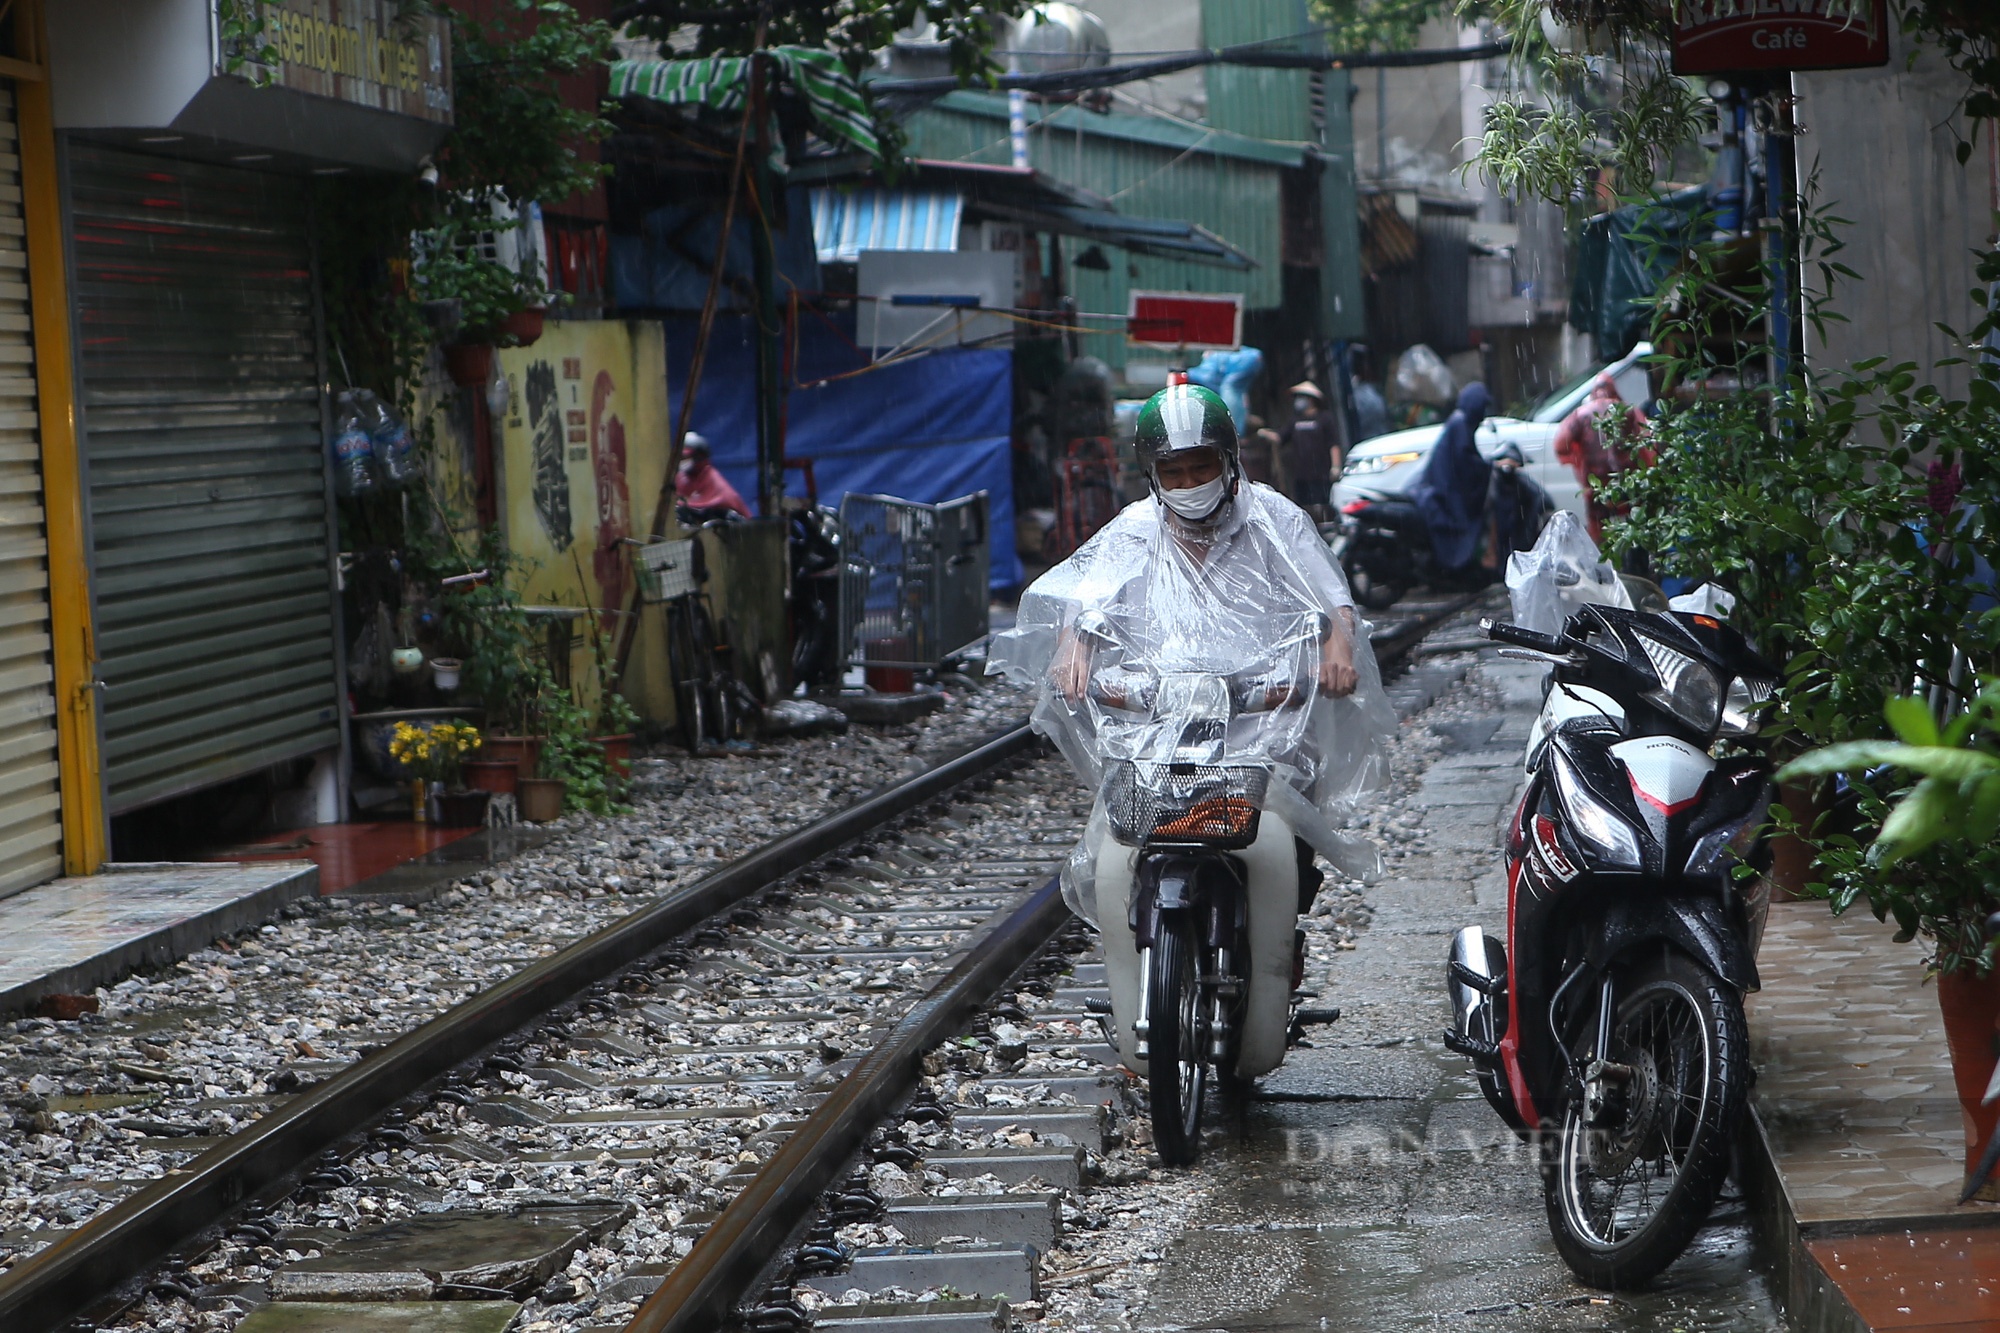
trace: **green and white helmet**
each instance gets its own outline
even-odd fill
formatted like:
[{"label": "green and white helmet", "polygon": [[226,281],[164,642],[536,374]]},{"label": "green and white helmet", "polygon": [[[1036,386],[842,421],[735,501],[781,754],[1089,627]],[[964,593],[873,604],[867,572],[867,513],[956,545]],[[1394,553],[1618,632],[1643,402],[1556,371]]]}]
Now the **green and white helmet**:
[{"label": "green and white helmet", "polygon": [[1176,384],[1157,392],[1142,407],[1137,420],[1134,443],[1137,458],[1157,494],[1157,464],[1168,455],[1201,448],[1214,448],[1222,457],[1233,492],[1241,478],[1239,438],[1226,404],[1214,391],[1192,384]]}]

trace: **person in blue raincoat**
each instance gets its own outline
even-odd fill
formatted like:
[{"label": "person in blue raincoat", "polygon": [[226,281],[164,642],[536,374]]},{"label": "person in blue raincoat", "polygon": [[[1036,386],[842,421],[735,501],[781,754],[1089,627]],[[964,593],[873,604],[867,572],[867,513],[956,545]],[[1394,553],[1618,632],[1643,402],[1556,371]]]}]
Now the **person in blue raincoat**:
[{"label": "person in blue raincoat", "polygon": [[1454,574],[1470,574],[1478,561],[1492,468],[1476,447],[1475,434],[1487,411],[1490,397],[1484,385],[1475,381],[1460,393],[1456,409],[1444,424],[1411,496],[1426,521],[1432,548],[1439,567]]}]

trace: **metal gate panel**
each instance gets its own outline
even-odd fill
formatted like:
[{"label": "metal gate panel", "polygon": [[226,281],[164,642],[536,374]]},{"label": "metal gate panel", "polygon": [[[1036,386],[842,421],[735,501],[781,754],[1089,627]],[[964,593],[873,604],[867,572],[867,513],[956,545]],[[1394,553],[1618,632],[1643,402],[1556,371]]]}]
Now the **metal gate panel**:
[{"label": "metal gate panel", "polygon": [[114,814],[338,744],[337,682],[315,311],[304,189],[297,180],[77,143],[71,146],[69,178],[85,448],[88,467],[107,806]]},{"label": "metal gate panel", "polygon": [[59,875],[62,865],[58,757],[49,615],[49,592],[31,316],[29,309],[20,177],[11,86],[0,82],[0,897]]}]

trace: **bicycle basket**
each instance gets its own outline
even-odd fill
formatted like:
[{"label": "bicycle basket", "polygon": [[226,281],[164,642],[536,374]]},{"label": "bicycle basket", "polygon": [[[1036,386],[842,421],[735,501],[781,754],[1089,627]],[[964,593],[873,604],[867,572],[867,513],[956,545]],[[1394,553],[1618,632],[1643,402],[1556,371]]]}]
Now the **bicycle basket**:
[{"label": "bicycle basket", "polygon": [[661,602],[693,592],[696,587],[693,577],[693,538],[648,544],[639,548],[636,569],[641,596],[648,602]]},{"label": "bicycle basket", "polygon": [[1152,842],[1195,842],[1227,849],[1243,849],[1255,841],[1270,771],[1259,766],[1218,766],[1180,763],[1140,765],[1131,761],[1119,761],[1110,766],[1104,789],[1105,806],[1114,836],[1125,845],[1139,846]]}]

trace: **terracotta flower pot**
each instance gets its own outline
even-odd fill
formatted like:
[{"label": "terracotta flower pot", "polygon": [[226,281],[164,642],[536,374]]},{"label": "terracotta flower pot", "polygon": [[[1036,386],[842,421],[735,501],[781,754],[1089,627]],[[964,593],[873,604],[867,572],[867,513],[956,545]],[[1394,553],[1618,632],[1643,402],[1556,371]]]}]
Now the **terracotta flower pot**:
[{"label": "terracotta flower pot", "polygon": [[494,794],[512,795],[516,792],[520,769],[519,759],[514,757],[502,758],[489,757],[463,762],[462,769],[465,781],[470,788]]},{"label": "terracotta flower pot", "polygon": [[443,348],[443,355],[448,373],[454,384],[463,387],[479,387],[488,383],[492,373],[493,346],[487,344],[452,344]]},{"label": "terracotta flower pot", "polygon": [[543,738],[488,735],[484,740],[481,753],[488,760],[514,760],[520,778],[532,778],[537,771]]},{"label": "terracotta flower pot", "polygon": [[[1966,1135],[1965,1164],[1968,1176],[2000,1120],[2000,1099],[1992,1105],[1981,1105],[1996,1065],[1996,1034],[2000,1034],[2000,972],[1983,978],[1968,974],[1948,974],[1938,977],[1937,991]],[[1991,1181],[1978,1197],[1992,1197],[1993,1185]]]},{"label": "terracotta flower pot", "polygon": [[631,773],[631,749],[634,738],[632,732],[618,735],[593,737],[593,741],[603,749],[607,770],[621,782],[629,781]]},{"label": "terracotta flower pot", "polygon": [[517,783],[517,811],[520,817],[528,822],[541,823],[552,821],[561,815],[566,792],[566,780],[529,777],[523,777]]},{"label": "terracotta flower pot", "polygon": [[543,307],[528,307],[507,316],[500,324],[499,331],[503,337],[512,339],[512,345],[526,347],[536,342],[543,333],[546,313]]},{"label": "terracotta flower pot", "polygon": [[443,793],[437,797],[441,825],[451,828],[476,828],[484,825],[487,808],[493,793],[487,790],[469,790]]},{"label": "terracotta flower pot", "polygon": [[[1774,902],[1796,901],[1805,897],[1805,887],[1811,880],[1813,851],[1801,838],[1787,834],[1772,838],[1770,843],[1772,863],[1768,878],[1772,884]],[[1815,797],[1815,784],[1785,783],[1779,787],[1779,800],[1799,823],[1810,829],[1823,810]]]},{"label": "terracotta flower pot", "polygon": [[[883,667],[867,666],[864,672],[864,679],[869,689],[882,693],[907,693],[914,689],[914,671],[907,667]],[[900,636],[867,640],[864,646],[864,660],[908,661],[911,651],[909,640]]]}]

